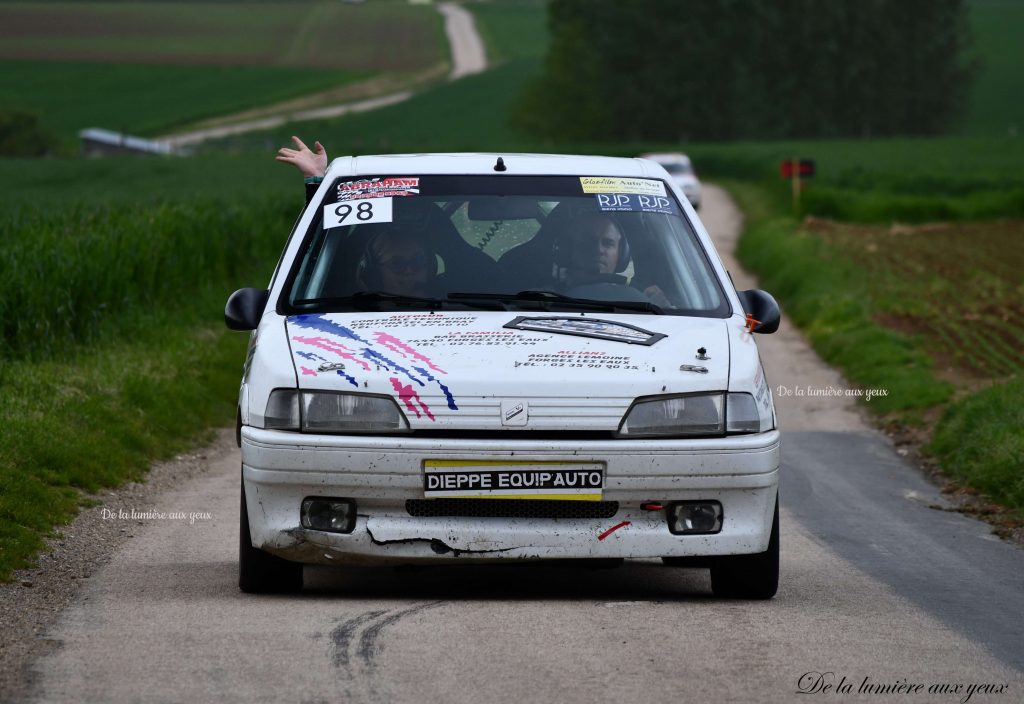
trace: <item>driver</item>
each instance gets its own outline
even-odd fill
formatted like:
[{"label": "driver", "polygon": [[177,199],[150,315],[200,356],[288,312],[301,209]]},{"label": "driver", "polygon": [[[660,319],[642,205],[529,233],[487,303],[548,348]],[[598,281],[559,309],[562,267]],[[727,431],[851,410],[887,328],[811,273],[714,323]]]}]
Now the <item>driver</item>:
[{"label": "driver", "polygon": [[614,274],[624,271],[629,262],[629,253],[625,246],[625,239],[612,219],[596,212],[584,215],[573,223],[569,238],[570,250],[568,260],[568,268],[583,273]]},{"label": "driver", "polygon": [[[597,274],[621,279],[623,286],[627,280],[625,276],[616,277],[624,272],[630,264],[631,258],[628,241],[613,219],[604,213],[591,212],[582,215],[573,222],[564,240],[569,252],[563,253],[560,246],[556,248],[556,260],[559,266],[559,279],[569,288],[593,281]],[[661,306],[672,306],[659,286],[651,285],[642,291],[655,304]]]}]

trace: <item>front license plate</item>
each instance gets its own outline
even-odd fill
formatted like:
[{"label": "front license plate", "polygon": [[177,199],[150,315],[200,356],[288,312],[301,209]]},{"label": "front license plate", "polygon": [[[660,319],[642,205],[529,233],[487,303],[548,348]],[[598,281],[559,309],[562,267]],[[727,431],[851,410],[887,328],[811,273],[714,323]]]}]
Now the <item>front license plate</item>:
[{"label": "front license plate", "polygon": [[599,501],[602,495],[604,471],[604,463],[535,462],[452,460],[426,460],[424,464],[424,498],[478,498]]}]

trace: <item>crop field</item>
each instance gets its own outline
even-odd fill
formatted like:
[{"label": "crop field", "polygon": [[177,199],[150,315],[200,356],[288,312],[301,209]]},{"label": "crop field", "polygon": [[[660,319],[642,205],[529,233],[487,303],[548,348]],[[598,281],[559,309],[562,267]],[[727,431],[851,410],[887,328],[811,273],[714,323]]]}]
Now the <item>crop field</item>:
[{"label": "crop field", "polygon": [[920,226],[870,227],[809,219],[802,227],[828,242],[863,271],[876,320],[884,326],[925,338],[939,376],[964,387],[981,379],[999,380],[1024,371],[1024,328],[1019,323],[1024,316],[1024,221],[1006,221],[987,223],[945,223]]},{"label": "crop field", "polygon": [[519,0],[515,2],[489,3],[479,3],[468,6],[475,18],[478,29],[484,38],[490,62],[495,63],[524,58],[541,60],[546,56],[549,40],[547,23],[546,0]]},{"label": "crop field", "polygon": [[448,57],[441,18],[434,9],[387,0],[359,5],[325,2],[292,2],[0,3],[0,105],[7,110],[22,110],[39,115],[43,127],[70,142],[82,128],[100,127],[149,137],[209,117],[228,114],[342,86],[357,79],[384,73],[414,73],[442,63]]},{"label": "crop field", "polygon": [[80,129],[98,127],[141,136],[157,135],[180,125],[223,114],[244,110],[258,104],[272,103],[346,84],[365,74],[334,69],[303,69],[280,67],[153,65],[4,61],[0,65],[0,103],[39,115],[43,127],[67,139],[74,139]]},{"label": "crop field", "polygon": [[304,0],[296,2],[88,2],[0,3],[0,58],[130,63],[341,68],[353,71],[415,71],[445,57],[441,19],[433,8],[389,0],[353,5],[322,0]]}]

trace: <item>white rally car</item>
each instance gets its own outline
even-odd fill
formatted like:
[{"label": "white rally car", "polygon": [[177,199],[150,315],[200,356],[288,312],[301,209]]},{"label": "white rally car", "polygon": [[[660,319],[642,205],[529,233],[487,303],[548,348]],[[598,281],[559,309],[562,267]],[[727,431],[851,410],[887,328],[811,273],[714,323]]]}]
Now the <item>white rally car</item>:
[{"label": "white rally car", "polygon": [[224,312],[229,328],[252,331],[239,397],[238,422],[241,451],[240,587],[247,592],[301,589],[304,563],[330,565],[482,562],[504,560],[661,558],[668,565],[710,567],[713,590],[719,597],[770,598],[777,589],[779,442],[772,397],[752,334],[774,332],[780,319],[774,299],[760,290],[737,292],[693,209],[665,170],[651,160],[546,155],[435,154],[337,158],[291,234],[268,290],[248,288],[233,293]]}]

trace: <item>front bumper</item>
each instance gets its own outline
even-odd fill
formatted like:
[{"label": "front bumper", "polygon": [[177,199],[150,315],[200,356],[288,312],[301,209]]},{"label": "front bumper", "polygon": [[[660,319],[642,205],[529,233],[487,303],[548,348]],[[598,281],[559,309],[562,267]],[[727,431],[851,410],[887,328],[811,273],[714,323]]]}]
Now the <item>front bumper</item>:
[{"label": "front bumper", "polygon": [[[294,561],[324,564],[438,562],[504,559],[625,558],[708,556],[758,553],[767,549],[777,493],[780,437],[778,431],[716,439],[564,441],[307,435],[246,427],[242,429],[243,484],[247,501],[253,546]],[[424,499],[424,462],[431,460],[509,460],[542,462],[559,461],[598,462],[606,466],[602,500],[619,502],[619,512],[611,518],[580,519],[413,517],[405,509],[406,499]],[[640,503],[715,499],[723,504],[723,528],[714,535],[672,535],[664,511],[641,510]],[[357,502],[358,517],[352,534],[335,534],[300,528],[300,502],[308,496],[350,497]],[[608,529],[628,521],[626,525],[601,538]]]}]

